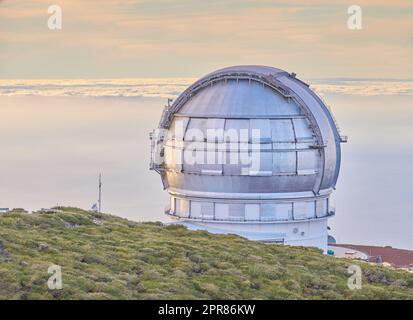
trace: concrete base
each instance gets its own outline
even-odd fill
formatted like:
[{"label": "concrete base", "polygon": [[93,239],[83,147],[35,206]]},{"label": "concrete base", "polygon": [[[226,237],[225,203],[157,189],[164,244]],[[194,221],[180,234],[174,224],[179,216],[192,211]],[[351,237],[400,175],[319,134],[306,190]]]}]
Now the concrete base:
[{"label": "concrete base", "polygon": [[327,250],[327,218],[303,220],[301,221],[269,222],[238,222],[230,221],[226,222],[200,221],[185,219],[171,219],[176,223],[182,224],[191,230],[205,230],[212,233],[221,234],[236,234],[241,236],[250,240],[261,241],[267,243],[277,243],[298,246],[315,247],[321,249],[325,254]]}]

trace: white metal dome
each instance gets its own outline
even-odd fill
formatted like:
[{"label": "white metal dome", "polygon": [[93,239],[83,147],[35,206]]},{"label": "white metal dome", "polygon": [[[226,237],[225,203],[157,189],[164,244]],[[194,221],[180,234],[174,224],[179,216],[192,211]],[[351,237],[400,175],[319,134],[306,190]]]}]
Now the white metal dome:
[{"label": "white metal dome", "polygon": [[173,104],[165,109],[157,131],[152,134],[152,154],[151,168],[160,173],[165,187],[171,195],[171,204],[166,213],[191,228],[201,228],[220,233],[236,233],[255,240],[313,246],[325,249],[327,242],[327,218],[335,213],[328,199],[337,181],[340,165],[340,144],[343,140],[330,111],[317,95],[304,83],[291,74],[276,68],[260,66],[236,66],[215,71],[198,80],[180,95]]}]

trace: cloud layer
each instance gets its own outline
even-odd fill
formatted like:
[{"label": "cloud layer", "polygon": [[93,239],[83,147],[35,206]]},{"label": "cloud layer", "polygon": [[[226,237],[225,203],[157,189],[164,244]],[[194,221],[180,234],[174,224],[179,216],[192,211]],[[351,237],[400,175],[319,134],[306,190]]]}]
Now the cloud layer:
[{"label": "cloud layer", "polygon": [[[158,79],[112,79],[86,80],[82,79],[72,80],[0,80],[0,96],[58,96],[91,97],[176,97],[188,86],[196,80],[193,78],[160,78]],[[309,80],[308,83],[313,83],[312,88],[322,95],[335,93],[339,94],[360,95],[366,96],[377,95],[404,95],[413,96],[413,80],[400,81],[394,80]]]}]

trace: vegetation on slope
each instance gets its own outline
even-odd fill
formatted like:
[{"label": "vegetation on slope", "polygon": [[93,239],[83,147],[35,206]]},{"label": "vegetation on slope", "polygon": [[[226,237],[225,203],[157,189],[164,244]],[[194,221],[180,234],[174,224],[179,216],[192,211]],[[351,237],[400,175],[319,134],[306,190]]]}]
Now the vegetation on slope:
[{"label": "vegetation on slope", "polygon": [[[19,211],[0,215],[0,299],[7,299],[221,299],[366,299],[413,298],[413,274],[370,265],[363,262],[357,262],[363,269],[363,286],[361,290],[349,290],[347,286],[347,267],[355,262],[326,256],[314,249],[264,244],[250,241],[234,235],[213,235],[203,231],[190,231],[181,226],[173,225],[165,226],[160,223],[137,223],[109,215],[94,213],[72,208],[61,208],[63,212],[29,214]],[[47,284],[49,278],[48,267],[53,264],[61,265],[63,285],[62,290],[49,290]]]}]

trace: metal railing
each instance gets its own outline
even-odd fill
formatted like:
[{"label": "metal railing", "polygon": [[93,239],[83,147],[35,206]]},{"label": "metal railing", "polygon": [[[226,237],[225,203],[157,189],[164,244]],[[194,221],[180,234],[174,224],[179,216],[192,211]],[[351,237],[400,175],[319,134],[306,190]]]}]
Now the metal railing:
[{"label": "metal railing", "polygon": [[278,222],[304,221],[308,221],[328,218],[335,215],[335,211],[330,210],[325,216],[317,217],[317,216],[306,218],[300,219],[294,218],[294,214],[291,219],[275,219],[277,218],[271,219],[249,219],[241,218],[221,219],[213,217],[212,218],[198,217],[191,217],[189,214],[188,217],[176,215],[168,206],[164,211],[166,215],[176,218],[180,220],[192,220],[202,222],[230,222],[228,223],[234,222],[257,223],[261,222],[265,223]]}]

